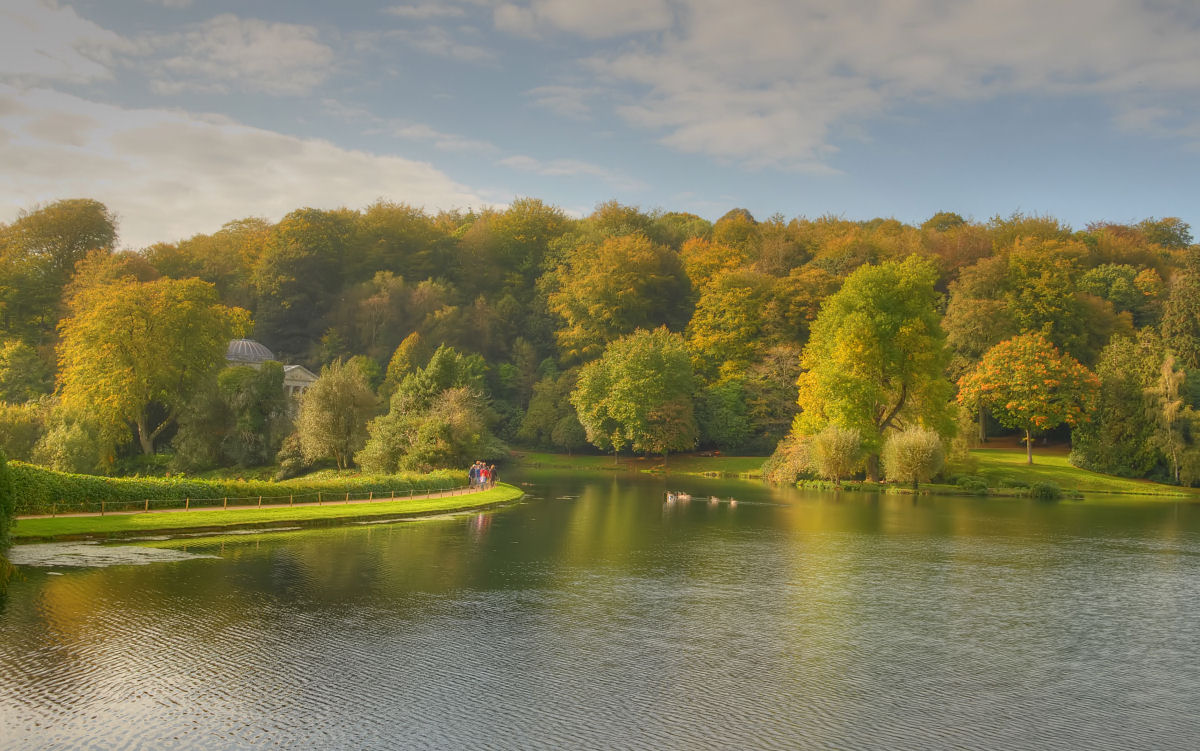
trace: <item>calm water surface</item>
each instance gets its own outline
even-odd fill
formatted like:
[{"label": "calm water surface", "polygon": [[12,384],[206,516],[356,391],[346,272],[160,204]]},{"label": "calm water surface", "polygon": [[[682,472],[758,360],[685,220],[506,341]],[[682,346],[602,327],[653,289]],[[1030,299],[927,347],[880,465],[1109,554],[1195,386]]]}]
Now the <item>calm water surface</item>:
[{"label": "calm water surface", "polygon": [[[207,557],[104,568],[23,566],[0,611],[0,748],[418,748],[461,749],[954,748],[1056,749],[1197,748],[1200,740],[1200,505],[1165,502],[1057,503],[810,494],[730,481],[528,474],[528,501],[493,513],[434,520],[140,543]],[[706,499],[664,505],[667,485]]]}]

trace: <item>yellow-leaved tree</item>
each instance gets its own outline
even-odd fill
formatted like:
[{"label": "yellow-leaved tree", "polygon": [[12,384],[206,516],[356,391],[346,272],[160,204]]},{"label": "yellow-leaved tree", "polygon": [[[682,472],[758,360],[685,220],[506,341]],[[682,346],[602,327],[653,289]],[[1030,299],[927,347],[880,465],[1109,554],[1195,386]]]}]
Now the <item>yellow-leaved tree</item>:
[{"label": "yellow-leaved tree", "polygon": [[60,323],[59,366],[59,389],[64,407],[85,411],[95,417],[108,437],[118,441],[128,439],[132,427],[144,453],[153,454],[156,440],[174,421],[180,409],[202,383],[225,365],[224,354],[230,340],[243,335],[251,323],[248,311],[221,305],[214,285],[198,279],[139,281],[127,277],[111,283],[85,288],[71,300],[71,314]]}]

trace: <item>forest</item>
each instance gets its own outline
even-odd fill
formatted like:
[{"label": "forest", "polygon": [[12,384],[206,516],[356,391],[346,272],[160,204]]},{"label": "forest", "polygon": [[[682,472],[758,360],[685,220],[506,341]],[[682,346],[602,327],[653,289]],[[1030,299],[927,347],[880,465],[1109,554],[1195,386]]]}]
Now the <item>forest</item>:
[{"label": "forest", "polygon": [[[1200,482],[1200,259],[1187,223],[1170,218],[1072,228],[1050,216],[1016,214],[979,222],[942,211],[916,227],[893,219],[755,217],[739,208],[712,222],[691,214],[604,203],[583,219],[531,197],[499,210],[430,212],[383,200],[360,210],[299,208],[275,223],[256,218],[233,219],[213,234],[119,251],[117,218],[97,200],[73,199],[31,208],[0,228],[0,446],[5,456],[76,472],[122,474],[278,465],[282,477],[322,463],[377,472],[424,471],[502,457],[508,447],[659,454],[693,449],[764,455],[787,480],[806,474],[927,480],[942,452],[953,453],[999,435],[1069,444],[1074,465],[1111,474],[1187,484]],[[282,363],[304,365],[321,377],[296,405],[282,390],[282,366],[225,367],[225,347],[239,336],[267,345]]]}]

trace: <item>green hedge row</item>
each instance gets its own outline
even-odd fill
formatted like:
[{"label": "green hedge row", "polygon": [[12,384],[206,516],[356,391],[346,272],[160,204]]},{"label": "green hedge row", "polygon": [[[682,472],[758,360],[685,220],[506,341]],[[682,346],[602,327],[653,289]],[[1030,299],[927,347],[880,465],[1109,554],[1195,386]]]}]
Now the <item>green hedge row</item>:
[{"label": "green hedge row", "polygon": [[191,478],[115,478],[63,473],[18,461],[10,461],[9,467],[17,514],[68,513],[107,510],[133,510],[141,508],[218,507],[225,505],[255,505],[261,501],[262,505],[346,500],[366,500],[451,489],[465,485],[465,472],[442,470],[427,474],[365,475],[327,479],[301,478],[279,482],[258,480],[206,480]]}]

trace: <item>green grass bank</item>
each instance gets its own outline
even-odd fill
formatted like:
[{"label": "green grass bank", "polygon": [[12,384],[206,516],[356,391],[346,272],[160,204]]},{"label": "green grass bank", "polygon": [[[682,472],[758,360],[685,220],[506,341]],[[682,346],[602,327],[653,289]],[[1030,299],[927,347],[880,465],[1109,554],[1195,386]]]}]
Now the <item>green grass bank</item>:
[{"label": "green grass bank", "polygon": [[[1054,483],[1068,498],[1091,495],[1132,495],[1175,499],[1186,498],[1200,499],[1200,490],[1097,473],[1070,465],[1066,449],[1054,448],[1034,452],[1034,465],[1027,465],[1025,451],[1019,448],[971,449],[967,461],[947,467],[946,474],[953,478],[968,476],[980,479],[986,485],[987,495],[1017,497],[1028,495],[1030,487],[1039,483]],[[580,471],[634,471],[717,477],[759,478],[766,457],[710,456],[687,454],[669,457],[665,464],[662,457],[620,457],[614,462],[613,456],[573,455],[526,451],[513,456],[515,467]],[[910,493],[908,486],[848,481],[842,484],[847,490]],[[974,495],[956,484],[929,483],[921,485],[920,492],[947,495]],[[806,480],[801,486],[811,489],[832,489],[832,483]]]},{"label": "green grass bank", "polygon": [[761,476],[761,468],[767,457],[760,456],[739,456],[684,454],[670,456],[665,460],[660,456],[643,457],[633,456],[620,456],[614,461],[613,455],[571,455],[531,451],[520,451],[513,454],[512,459],[513,466],[540,469],[556,469],[580,471],[638,471],[642,472],[756,478]]},{"label": "green grass bank", "polygon": [[373,475],[330,473],[319,473],[285,481],[222,479],[204,479],[193,477],[150,477],[118,478],[64,473],[13,460],[9,464],[17,515],[77,513],[108,511],[157,510],[187,506],[217,507],[256,504],[261,497],[263,505],[342,500],[362,500],[415,495],[459,487],[466,482],[466,473],[447,470],[424,474]]},{"label": "green grass bank", "polygon": [[515,500],[525,495],[521,489],[501,483],[494,488],[481,492],[412,499],[351,502],[337,501],[323,505],[289,506],[268,506],[250,509],[171,511],[93,516],[45,517],[18,519],[12,530],[12,538],[17,543],[81,537],[120,537],[178,532],[189,530],[215,531],[275,526],[281,524],[310,524],[378,518],[397,518],[478,509]]}]

